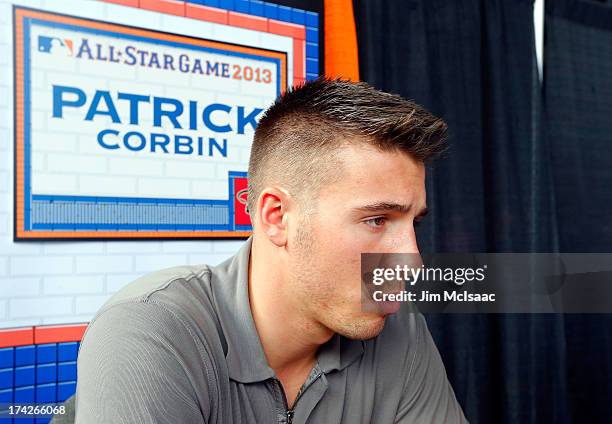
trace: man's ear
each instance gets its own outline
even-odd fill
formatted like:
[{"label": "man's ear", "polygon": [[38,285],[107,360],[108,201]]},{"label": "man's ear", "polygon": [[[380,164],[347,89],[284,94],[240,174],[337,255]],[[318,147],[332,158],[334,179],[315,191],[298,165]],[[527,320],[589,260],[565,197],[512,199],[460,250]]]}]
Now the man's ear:
[{"label": "man's ear", "polygon": [[272,243],[279,247],[285,246],[288,239],[287,213],[291,204],[292,199],[290,194],[283,189],[276,187],[267,187],[261,193],[258,199],[257,206],[257,220],[261,230],[268,238]]}]

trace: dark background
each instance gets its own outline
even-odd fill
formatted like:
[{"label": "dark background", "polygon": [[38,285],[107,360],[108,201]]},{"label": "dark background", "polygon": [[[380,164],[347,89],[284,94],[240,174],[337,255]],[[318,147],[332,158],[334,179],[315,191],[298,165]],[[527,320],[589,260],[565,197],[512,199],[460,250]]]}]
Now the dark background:
[{"label": "dark background", "polygon": [[[358,36],[361,79],[377,87],[417,101],[448,121],[450,149],[446,157],[430,166],[427,184],[430,213],[417,234],[422,252],[612,252],[612,7],[604,1],[546,0],[544,82],[540,85],[536,70],[532,0],[354,0]],[[473,423],[612,423],[612,315],[531,314],[473,315],[428,315],[428,323],[446,365],[448,375],[468,419]]]}]

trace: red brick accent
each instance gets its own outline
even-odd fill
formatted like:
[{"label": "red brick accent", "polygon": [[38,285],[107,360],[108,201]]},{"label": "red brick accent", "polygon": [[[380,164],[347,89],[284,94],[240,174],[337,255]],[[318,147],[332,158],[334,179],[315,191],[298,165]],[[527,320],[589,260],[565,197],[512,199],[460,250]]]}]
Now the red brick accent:
[{"label": "red brick accent", "polygon": [[305,78],[300,78],[294,77],[293,82],[293,87],[301,85],[305,82]]},{"label": "red brick accent", "polygon": [[186,16],[190,18],[211,22],[223,24],[228,24],[228,11],[222,9],[204,6],[196,4],[190,3],[186,3],[185,6]]},{"label": "red brick accent", "polygon": [[122,5],[132,7],[138,7],[139,5],[139,0],[103,0],[106,2]]},{"label": "red brick accent", "polygon": [[34,328],[34,344],[65,342],[80,341],[82,338],[88,324],[67,325],[35,326]]},{"label": "red brick accent", "polygon": [[181,16],[185,16],[185,2],[177,0],[140,0],[139,3],[140,8],[159,12]]},{"label": "red brick accent", "polygon": [[18,346],[29,345],[33,344],[34,338],[34,327],[25,327],[23,328],[0,329],[0,348]]},{"label": "red brick accent", "polygon": [[271,19],[268,19],[268,32],[289,37],[305,40],[305,27],[301,25],[283,22]]},{"label": "red brick accent", "polygon": [[303,40],[293,38],[293,53],[294,61],[293,72],[294,78],[305,78],[305,41]]},{"label": "red brick accent", "polygon": [[268,19],[263,17],[255,16],[248,15],[236,12],[230,11],[229,14],[229,25],[260,31],[266,32],[268,28]]}]

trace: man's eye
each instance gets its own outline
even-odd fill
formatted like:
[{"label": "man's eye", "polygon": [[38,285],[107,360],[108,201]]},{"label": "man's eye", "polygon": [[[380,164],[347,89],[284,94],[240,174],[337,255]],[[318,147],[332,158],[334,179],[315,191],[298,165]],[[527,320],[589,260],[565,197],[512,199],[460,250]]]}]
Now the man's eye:
[{"label": "man's eye", "polygon": [[387,220],[385,217],[375,217],[377,218],[372,218],[365,221],[364,221],[367,225],[372,227],[375,228],[380,228],[384,225]]}]

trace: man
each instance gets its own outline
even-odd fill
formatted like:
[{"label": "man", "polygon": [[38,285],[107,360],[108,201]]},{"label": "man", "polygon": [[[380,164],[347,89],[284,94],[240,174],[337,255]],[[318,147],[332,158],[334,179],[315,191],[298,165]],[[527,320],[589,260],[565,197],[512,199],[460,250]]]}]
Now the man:
[{"label": "man", "polygon": [[254,233],[235,256],[217,267],[179,267],[144,276],[113,296],[90,323],[79,352],[76,423],[424,423],[457,423],[465,421],[422,315],[403,309],[392,315],[389,310],[364,311],[361,304],[360,254],[365,252],[418,253],[414,227],[426,211],[424,163],[442,149],[447,125],[413,102],[376,90],[365,84],[320,78],[285,93],[265,112],[256,129],[250,158],[248,206]]}]

